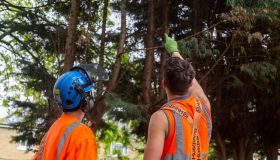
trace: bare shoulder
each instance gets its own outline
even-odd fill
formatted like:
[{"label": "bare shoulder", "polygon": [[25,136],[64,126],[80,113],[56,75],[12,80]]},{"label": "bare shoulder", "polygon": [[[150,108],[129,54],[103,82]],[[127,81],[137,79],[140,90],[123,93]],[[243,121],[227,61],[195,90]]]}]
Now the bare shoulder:
[{"label": "bare shoulder", "polygon": [[151,117],[150,121],[158,122],[162,122],[161,123],[165,121],[167,122],[166,116],[164,114],[162,110],[157,110],[159,111],[154,112]]},{"label": "bare shoulder", "polygon": [[150,130],[154,130],[157,129],[161,130],[166,131],[168,122],[166,117],[163,111],[161,110],[156,111],[155,113],[153,113],[151,117],[149,126]]},{"label": "bare shoulder", "polygon": [[164,114],[163,111],[159,110],[152,114],[151,118],[149,123],[148,136],[147,142],[144,154],[144,160],[160,159],[163,149],[164,145],[165,133],[165,128],[168,126],[164,123],[167,123],[167,119],[166,119]]}]

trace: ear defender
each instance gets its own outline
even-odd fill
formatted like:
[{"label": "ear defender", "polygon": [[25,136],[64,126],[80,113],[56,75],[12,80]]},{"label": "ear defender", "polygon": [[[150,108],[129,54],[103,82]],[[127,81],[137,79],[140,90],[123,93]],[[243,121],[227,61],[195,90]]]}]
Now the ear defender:
[{"label": "ear defender", "polygon": [[87,110],[85,111],[89,111],[93,109],[94,105],[94,99],[92,95],[91,96],[89,92],[83,92],[82,94],[82,98],[81,103],[83,100],[84,104],[80,106],[83,107]]},{"label": "ear defender", "polygon": [[88,101],[86,107],[87,105],[87,110],[89,111],[93,109],[94,105],[94,101],[92,96],[90,94],[90,97]]},{"label": "ear defender", "polygon": [[81,99],[80,103],[81,101],[80,105],[83,111],[86,112],[92,110],[94,106],[94,101],[93,96],[91,96],[89,92],[85,92],[83,91],[83,87],[77,83],[75,83],[75,89],[82,95]]}]

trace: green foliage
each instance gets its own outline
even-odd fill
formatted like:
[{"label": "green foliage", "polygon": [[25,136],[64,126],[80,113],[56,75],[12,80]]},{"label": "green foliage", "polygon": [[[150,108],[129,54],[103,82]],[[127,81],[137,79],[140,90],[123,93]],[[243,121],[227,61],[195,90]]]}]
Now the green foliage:
[{"label": "green foliage", "polygon": [[123,120],[121,121],[127,122],[130,120],[135,120],[141,118],[141,112],[143,112],[144,108],[144,106],[140,105],[133,104],[123,100],[119,98],[116,98],[116,94],[111,100],[107,101],[108,103],[109,110],[108,111],[112,114],[107,115],[110,117],[108,118],[114,118],[118,120]]},{"label": "green foliage", "polygon": [[114,94],[110,97],[107,97],[107,100],[106,100],[108,108],[107,118],[113,120],[119,121],[126,124],[130,124],[130,132],[127,132],[127,138],[132,134],[139,135],[137,136],[142,137],[144,133],[143,130],[143,124],[147,124],[146,120],[147,121],[145,117],[146,111],[144,105],[139,105],[128,102],[119,98]]},{"label": "green foliage", "polygon": [[238,76],[232,75],[229,77],[232,78],[232,81],[230,86],[235,87],[241,87],[245,84],[237,77]]},{"label": "green foliage", "polygon": [[209,159],[211,160],[214,159],[212,160],[217,159],[217,154],[215,148],[217,147],[216,143],[212,142],[209,147],[208,156],[209,154]]},{"label": "green foliage", "polygon": [[257,0],[256,2],[245,0],[228,0],[227,2],[229,6],[231,6],[234,8],[228,13],[230,14],[223,14],[223,18],[234,23],[238,24],[248,30],[252,29],[257,22],[259,21],[268,22],[272,23],[276,21],[279,21],[278,11],[280,8],[280,2],[276,0],[271,1],[269,0]]},{"label": "green foliage", "polygon": [[[259,153],[265,153],[266,146],[279,143],[278,141],[272,141],[270,137],[276,137],[280,134],[278,129],[279,119],[279,73],[280,65],[279,46],[280,22],[279,18],[280,0],[228,0],[226,1],[207,1],[199,2],[199,10],[195,9],[191,1],[172,1],[168,8],[169,23],[168,30],[178,41],[179,49],[183,56],[191,58],[197,72],[198,80],[207,73],[206,77],[201,83],[205,91],[209,95],[213,110],[213,125],[216,131],[220,133],[226,143],[228,158],[234,157],[231,151],[236,141],[251,138]],[[9,1],[0,1],[0,62],[0,80],[4,84],[3,88],[7,96],[1,96],[3,105],[9,107],[13,107],[13,115],[18,116],[20,121],[14,125],[21,134],[14,140],[27,139],[29,143],[37,143],[56,117],[53,114],[52,89],[54,82],[63,69],[63,61],[70,3],[66,1],[45,1],[11,0]],[[108,111],[104,117],[105,127],[97,133],[98,139],[107,145],[113,142],[120,142],[126,145],[131,145],[131,137],[137,136],[137,143],[143,143],[147,134],[148,121],[152,112],[156,110],[162,101],[157,99],[160,88],[159,65],[160,49],[155,49],[155,58],[152,93],[153,106],[144,107],[143,102],[142,85],[145,56],[141,49],[147,45],[146,41],[147,21],[149,16],[147,10],[148,1],[133,1],[127,1],[128,24],[126,34],[125,51],[122,55],[121,69],[117,82],[117,86],[113,94],[106,97],[106,104]],[[78,30],[76,40],[82,35],[86,36],[88,43],[78,43],[76,53],[76,64],[81,63],[98,62],[100,46],[100,30],[102,19],[102,1],[91,1],[81,0]],[[111,75],[115,60],[119,34],[118,23],[109,19],[107,23],[107,28],[105,52],[105,66]],[[163,27],[163,7],[161,1],[157,1],[155,12],[155,31],[154,46],[161,45],[161,40]],[[113,1],[109,6],[108,14],[114,16],[113,12],[119,12],[119,1]],[[210,148],[210,158],[216,159],[217,154],[215,149],[218,144],[214,143]],[[143,146],[140,146],[138,159],[142,158]],[[125,128],[118,128],[117,122],[124,124]],[[196,18],[192,11],[196,11],[199,13]],[[203,32],[194,35],[193,31],[203,31]]]},{"label": "green foliage", "polygon": [[277,72],[277,70],[276,66],[270,63],[266,62],[251,62],[253,63],[245,64],[242,66],[241,67],[241,71],[249,75],[252,79],[261,81],[267,83],[270,81],[274,80],[276,76]]},{"label": "green foliage", "polygon": [[[111,144],[115,142],[123,143],[121,144],[126,147],[130,145],[131,142],[128,135],[128,129],[130,129],[123,124],[114,122],[115,121],[109,120],[107,122],[106,120],[106,125],[102,130],[98,131],[96,135],[98,140],[104,144],[105,144],[105,155],[109,155],[110,147]],[[121,151],[118,149],[114,150],[113,149],[113,154],[117,154],[119,157],[126,158],[124,157],[123,157]],[[120,125],[123,125],[123,127],[120,127]]]},{"label": "green foliage", "polygon": [[[13,126],[19,131],[19,135],[14,137],[14,141],[28,140],[28,144],[38,144],[46,131],[57,117],[59,112],[53,113],[56,106],[53,101],[52,89],[57,76],[61,73],[63,66],[63,61],[67,27],[66,27],[69,11],[69,1],[62,2],[28,1],[11,0],[13,1],[0,1],[0,46],[1,52],[0,61],[5,63],[3,71],[0,77],[3,81],[6,94],[1,103],[9,108],[13,107],[12,114],[17,117],[18,121]],[[98,12],[88,12],[86,0],[81,3],[82,17],[78,20],[84,24],[88,21],[87,17],[95,15]],[[85,49],[77,48],[77,56],[84,53]],[[91,10],[95,11],[94,7],[98,8],[97,2],[92,2]],[[90,59],[94,54],[98,54],[97,50],[90,50]],[[78,31],[79,35],[85,28],[85,26],[81,26]],[[88,31],[96,30],[99,28],[88,28]],[[89,23],[95,24],[98,18]],[[90,41],[97,39],[95,35]],[[90,47],[95,44],[89,43]],[[82,58],[78,63],[83,60]]]},{"label": "green foliage", "polygon": [[129,54],[128,53],[124,53],[120,56],[122,56],[122,65],[128,65],[129,63]]},{"label": "green foliage", "polygon": [[215,49],[216,48],[211,48],[208,43],[207,40],[208,37],[204,37],[200,39],[193,37],[192,38],[188,40],[183,40],[185,39],[178,41],[178,43],[179,49],[181,53],[187,57],[192,59],[193,57],[197,57],[201,59],[205,59],[210,58],[214,55],[215,55],[219,54],[219,50]]},{"label": "green foliage", "polygon": [[227,5],[235,7],[236,6],[241,6],[251,8],[251,9],[260,8],[264,9],[269,8],[279,9],[280,7],[280,2],[277,0],[258,0],[254,1],[244,0],[227,0]]}]

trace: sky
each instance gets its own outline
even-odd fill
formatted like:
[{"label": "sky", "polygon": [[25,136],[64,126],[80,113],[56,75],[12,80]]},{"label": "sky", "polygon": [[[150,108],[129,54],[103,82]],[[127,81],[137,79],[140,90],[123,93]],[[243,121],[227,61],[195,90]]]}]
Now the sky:
[{"label": "sky", "polygon": [[3,118],[7,116],[8,115],[7,110],[8,109],[1,106],[0,109],[0,118]]}]

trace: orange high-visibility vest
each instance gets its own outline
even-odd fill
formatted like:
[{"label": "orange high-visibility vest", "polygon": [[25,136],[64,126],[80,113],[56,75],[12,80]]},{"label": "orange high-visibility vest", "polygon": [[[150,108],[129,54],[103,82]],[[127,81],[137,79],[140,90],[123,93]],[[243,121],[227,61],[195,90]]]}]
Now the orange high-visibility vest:
[{"label": "orange high-visibility vest", "polygon": [[[196,158],[192,157],[193,130],[193,125],[187,118],[191,119],[191,122],[193,122],[195,112],[197,104],[196,105],[196,100],[193,96],[189,97],[187,96],[183,96],[170,101],[161,108],[165,114],[168,120],[168,132],[164,143],[164,147],[161,159],[166,160],[179,160],[177,159],[188,160],[199,159],[201,158]],[[211,114],[209,108],[203,100],[199,98],[197,101],[200,101],[201,106],[200,117],[198,124],[197,131],[198,129],[198,135],[200,142],[198,143],[200,156],[203,160],[208,160],[208,152],[209,144],[211,136],[212,126]],[[178,113],[174,110],[164,108],[169,105],[175,106],[179,108],[175,108],[180,111]],[[194,153],[197,154],[197,152]]]},{"label": "orange high-visibility vest", "polygon": [[46,135],[42,140],[37,153],[34,158],[36,160],[97,160],[97,153],[96,140],[94,135],[91,129],[85,125],[79,122],[77,118],[73,116],[67,114],[63,114],[50,128]]}]

